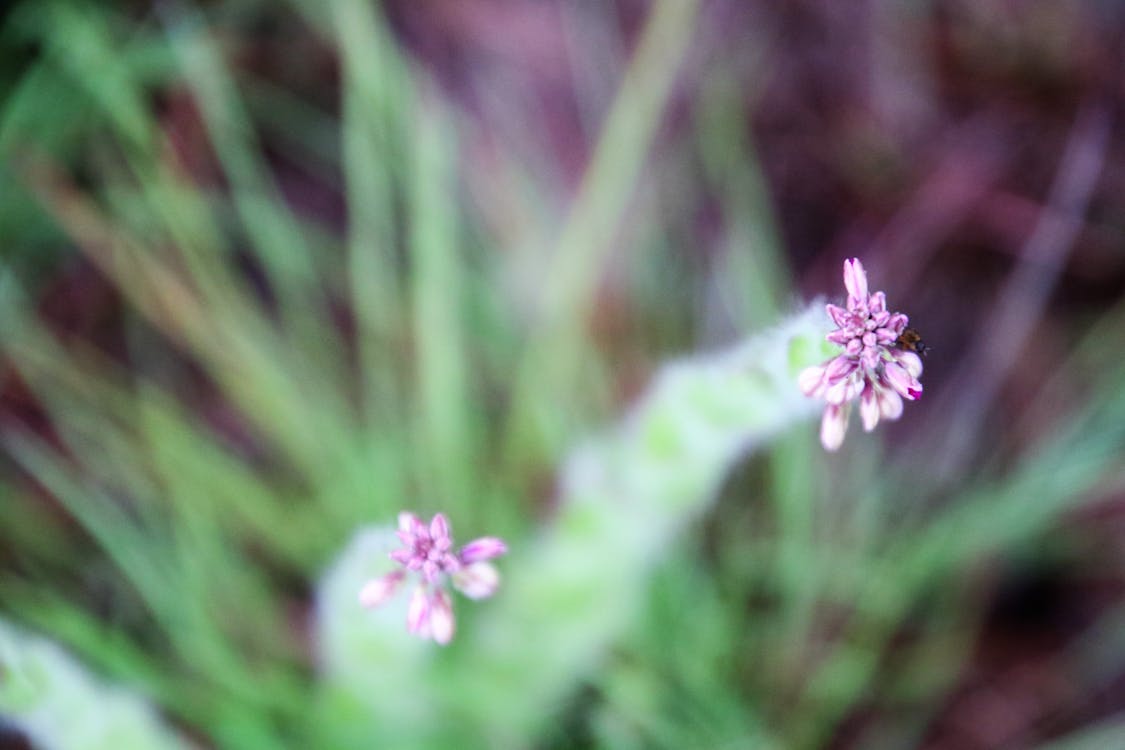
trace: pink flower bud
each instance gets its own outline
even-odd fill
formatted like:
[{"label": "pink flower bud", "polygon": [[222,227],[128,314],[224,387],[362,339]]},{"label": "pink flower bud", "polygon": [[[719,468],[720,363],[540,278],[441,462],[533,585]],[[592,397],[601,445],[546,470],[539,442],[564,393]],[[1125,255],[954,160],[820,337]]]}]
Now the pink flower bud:
[{"label": "pink flower bud", "polygon": [[922,360],[900,340],[909,322],[905,314],[888,311],[885,292],[870,293],[866,273],[858,258],[845,260],[842,277],[847,291],[846,307],[828,304],[825,311],[837,328],[825,337],[828,341],[843,348],[842,352],[818,367],[805,368],[798,377],[798,385],[806,396],[824,399],[826,403],[821,425],[821,442],[830,452],[839,448],[845,434],[852,401],[858,397],[861,420],[865,430],[872,431],[881,419],[892,420],[902,415],[903,399],[916,400],[922,393],[922,386],[918,379],[922,372]]},{"label": "pink flower bud", "polygon": [[894,390],[888,389],[881,389],[879,396],[880,411],[883,418],[890,421],[897,420],[903,412],[903,402],[901,398]]},{"label": "pink flower bud", "polygon": [[806,396],[813,396],[821,386],[825,376],[826,368],[822,366],[812,366],[804,369],[798,376],[798,385],[801,390]]},{"label": "pink flower bud", "polygon": [[500,579],[499,573],[494,566],[486,562],[477,562],[457,572],[452,578],[453,586],[471,599],[483,599],[492,596],[499,587]]},{"label": "pink flower bud", "polygon": [[470,598],[481,599],[493,595],[499,586],[499,574],[493,566],[483,561],[505,553],[508,547],[500,538],[484,537],[472,541],[455,553],[449,522],[444,513],[435,514],[427,526],[411,512],[399,513],[397,535],[403,546],[390,552],[389,558],[404,568],[366,582],[359,592],[360,603],[367,607],[377,607],[393,596],[408,574],[420,581],[412,594],[407,613],[407,629],[422,638],[430,638],[443,645],[449,643],[453,636],[455,628],[451,599],[447,588],[450,583]]},{"label": "pink flower bud", "polygon": [[432,518],[429,528],[429,535],[434,544],[444,540],[448,541],[450,534],[449,524],[444,514],[438,513]]},{"label": "pink flower bud", "polygon": [[439,590],[434,592],[430,600],[430,620],[429,624],[430,636],[433,640],[441,645],[446,645],[451,641],[455,628],[455,624],[451,601],[445,591]]},{"label": "pink flower bud", "polygon": [[850,300],[854,299],[866,306],[868,297],[868,290],[866,274],[864,268],[857,257],[844,262],[844,281]]},{"label": "pink flower bud", "polygon": [[880,416],[880,409],[878,401],[878,397],[874,387],[869,384],[862,392],[860,398],[860,414],[863,425],[865,431],[870,432],[877,426]]},{"label": "pink flower bud", "polygon": [[894,362],[888,362],[884,369],[887,382],[904,398],[914,401],[922,392],[921,384],[907,372],[905,368]]},{"label": "pink flower bud", "polygon": [[847,405],[836,405],[830,404],[825,409],[822,419],[820,438],[825,449],[833,452],[841,446],[846,432],[849,410]]},{"label": "pink flower bud", "polygon": [[466,565],[496,557],[507,552],[506,544],[500,539],[495,537],[482,537],[468,543],[461,549],[459,557],[461,562]]},{"label": "pink flower bud", "polygon": [[405,576],[404,571],[394,571],[381,577],[369,580],[361,589],[358,596],[360,604],[367,608],[374,608],[380,606],[394,595]]},{"label": "pink flower bud", "polygon": [[428,638],[430,634],[430,615],[431,611],[430,600],[424,587],[418,586],[414,591],[409,605],[407,617],[407,625],[409,632],[424,638]]}]

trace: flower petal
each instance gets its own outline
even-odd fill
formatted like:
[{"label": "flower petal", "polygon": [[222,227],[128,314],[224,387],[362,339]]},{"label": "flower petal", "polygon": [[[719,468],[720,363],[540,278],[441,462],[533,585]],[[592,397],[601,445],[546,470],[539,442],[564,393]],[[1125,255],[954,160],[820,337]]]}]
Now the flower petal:
[{"label": "flower petal", "polygon": [[826,310],[829,316],[838,327],[843,328],[847,327],[851,320],[851,313],[846,309],[833,304],[826,304]]},{"label": "flower petal", "polygon": [[824,398],[827,403],[831,405],[839,405],[844,403],[850,399],[851,394],[848,379],[843,379],[833,384],[826,389],[824,393]]},{"label": "flower petal", "polygon": [[815,395],[822,385],[825,373],[825,366],[812,366],[804,369],[798,376],[798,384],[801,391],[807,396],[811,396]]},{"label": "flower petal", "polygon": [[880,411],[883,418],[890,421],[896,420],[903,414],[903,402],[898,393],[891,389],[881,389],[879,396],[879,401]]},{"label": "flower petal", "polygon": [[858,363],[850,357],[841,355],[836,357],[828,363],[825,369],[825,378],[827,383],[831,385],[852,374],[858,368]]},{"label": "flower petal", "polygon": [[437,544],[444,540],[449,540],[450,534],[450,529],[448,521],[445,515],[441,513],[437,513],[433,517],[430,523],[428,531],[432,541]]},{"label": "flower petal", "polygon": [[487,598],[493,595],[499,587],[500,581],[500,576],[495,566],[486,562],[478,562],[464,568],[453,575],[452,580],[454,587],[473,600]]},{"label": "flower petal", "polygon": [[882,325],[887,328],[893,330],[897,336],[901,334],[908,324],[908,316],[901,313],[895,313],[890,316],[887,322]]},{"label": "flower petal", "polygon": [[459,556],[461,562],[466,565],[470,565],[476,562],[489,559],[507,553],[507,547],[504,541],[495,537],[482,537],[467,543],[461,550]]},{"label": "flower petal", "polygon": [[864,389],[860,397],[860,414],[863,425],[865,431],[870,432],[877,426],[880,416],[879,398],[875,388],[869,383]]},{"label": "flower petal", "polygon": [[827,403],[838,405],[850,401],[856,397],[863,383],[861,372],[857,369],[845,378],[837,381],[825,389],[823,396]]},{"label": "flower petal", "polygon": [[433,640],[441,645],[446,645],[451,641],[455,628],[455,624],[451,601],[447,593],[443,590],[438,590],[430,597],[430,636]]},{"label": "flower petal", "polygon": [[850,408],[848,404],[842,405],[827,405],[822,418],[820,437],[822,444],[826,450],[834,453],[841,445],[845,436]]},{"label": "flower petal", "polygon": [[905,399],[914,400],[922,394],[922,386],[907,370],[895,362],[887,362],[884,367],[884,380]]},{"label": "flower petal", "polygon": [[895,343],[899,335],[891,329],[886,327],[879,327],[875,332],[878,343],[884,346],[889,346]]},{"label": "flower petal", "polygon": [[849,303],[854,299],[861,305],[866,305],[868,298],[868,290],[866,273],[859,258],[853,258],[844,262],[844,282],[849,294]]},{"label": "flower petal", "polygon": [[896,350],[892,356],[900,363],[913,378],[919,378],[923,371],[923,364],[921,359],[915,352]]},{"label": "flower petal", "polygon": [[879,291],[870,295],[868,301],[868,309],[878,322],[886,316],[886,297],[884,292]]},{"label": "flower petal", "polygon": [[408,534],[415,535],[418,529],[423,527],[421,520],[415,514],[403,511],[398,514],[398,524],[399,530]]},{"label": "flower petal", "polygon": [[407,625],[409,632],[424,638],[430,637],[431,604],[426,589],[419,585],[413,592],[407,613]]},{"label": "flower petal", "polygon": [[358,599],[361,605],[367,608],[375,608],[384,603],[395,594],[405,575],[403,571],[394,571],[386,575],[367,581],[361,589],[358,595]]}]

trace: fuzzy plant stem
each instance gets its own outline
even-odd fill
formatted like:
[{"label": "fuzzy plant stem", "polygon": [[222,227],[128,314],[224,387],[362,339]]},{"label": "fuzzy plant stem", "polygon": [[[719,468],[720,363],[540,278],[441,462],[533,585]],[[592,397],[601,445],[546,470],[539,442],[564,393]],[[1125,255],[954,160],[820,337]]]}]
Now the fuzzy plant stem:
[{"label": "fuzzy plant stem", "polygon": [[28,634],[0,620],[0,726],[7,723],[22,732],[37,749],[49,750],[186,750],[191,746],[163,724],[153,707],[142,697],[123,687],[109,685],[88,673],[79,663],[53,642]]},{"label": "fuzzy plant stem", "polygon": [[800,369],[824,356],[826,327],[822,305],[815,305],[776,328],[724,352],[670,363],[659,372],[652,386],[620,426],[579,446],[566,461],[561,474],[559,512],[553,523],[505,567],[511,571],[501,598],[480,617],[459,655],[472,662],[462,673],[476,675],[480,725],[499,731],[498,740],[511,740],[528,729],[579,680],[590,672],[636,611],[652,569],[680,532],[710,506],[733,463],[787,428],[804,423],[817,409],[797,388],[795,378]]},{"label": "fuzzy plant stem", "polygon": [[[398,627],[356,623],[355,592],[362,579],[365,553],[379,548],[371,531],[359,536],[323,585],[321,644],[327,680],[371,708],[384,732],[399,721],[453,722],[496,747],[520,746],[549,718],[575,686],[594,669],[637,612],[653,568],[682,531],[709,508],[732,464],[789,427],[804,424],[819,408],[797,388],[796,374],[833,353],[824,340],[828,328],[822,304],[815,304],[776,327],[726,351],[669,363],[660,370],[653,385],[622,423],[574,449],[560,473],[558,513],[537,535],[516,546],[502,565],[507,577],[498,599],[480,607],[451,650],[428,659]],[[414,746],[441,744],[438,730],[427,742],[420,739]],[[409,695],[413,710],[403,711],[403,695]],[[395,739],[411,736],[405,725]],[[384,642],[393,637],[399,647]]]}]

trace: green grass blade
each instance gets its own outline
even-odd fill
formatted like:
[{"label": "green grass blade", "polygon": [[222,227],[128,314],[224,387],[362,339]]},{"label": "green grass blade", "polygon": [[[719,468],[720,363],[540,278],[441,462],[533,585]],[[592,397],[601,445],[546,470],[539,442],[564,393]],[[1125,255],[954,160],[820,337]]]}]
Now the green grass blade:
[{"label": "green grass blade", "polygon": [[588,357],[585,327],[607,258],[653,140],[678,69],[694,29],[699,3],[695,0],[665,0],[654,5],[620,89],[600,135],[593,156],[555,246],[544,280],[541,306],[533,324],[529,344],[518,368],[506,439],[510,460],[537,453],[544,445],[551,456],[565,435],[543,407],[552,398],[570,399],[577,385],[575,368]]}]

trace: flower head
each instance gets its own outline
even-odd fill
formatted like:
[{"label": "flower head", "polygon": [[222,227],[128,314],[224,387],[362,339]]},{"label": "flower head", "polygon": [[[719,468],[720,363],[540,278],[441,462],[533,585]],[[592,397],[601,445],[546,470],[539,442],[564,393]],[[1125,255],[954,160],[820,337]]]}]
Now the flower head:
[{"label": "flower head", "polygon": [[499,573],[488,560],[507,552],[506,543],[495,537],[482,537],[470,542],[455,552],[448,520],[443,514],[436,514],[427,526],[413,513],[404,512],[399,514],[397,535],[403,546],[389,553],[389,557],[402,567],[380,577],[369,580],[359,591],[359,601],[364,607],[375,608],[390,599],[409,575],[419,579],[411,598],[407,618],[407,630],[423,638],[431,638],[444,646],[452,639],[455,624],[447,582],[470,598],[479,599],[490,597],[499,587]]},{"label": "flower head", "polygon": [[827,335],[827,340],[842,347],[842,352],[821,365],[804,369],[798,377],[799,386],[807,396],[825,399],[826,406],[822,419],[820,437],[825,448],[830,451],[838,449],[844,438],[853,400],[859,399],[860,416],[866,431],[872,431],[881,419],[896,420],[903,412],[903,399],[916,400],[923,391],[918,378],[922,372],[922,362],[916,353],[897,344],[908,323],[907,315],[887,311],[885,292],[869,293],[866,274],[860,261],[854,258],[844,262],[844,281],[848,294],[845,308],[828,303],[826,310],[837,328]]}]

